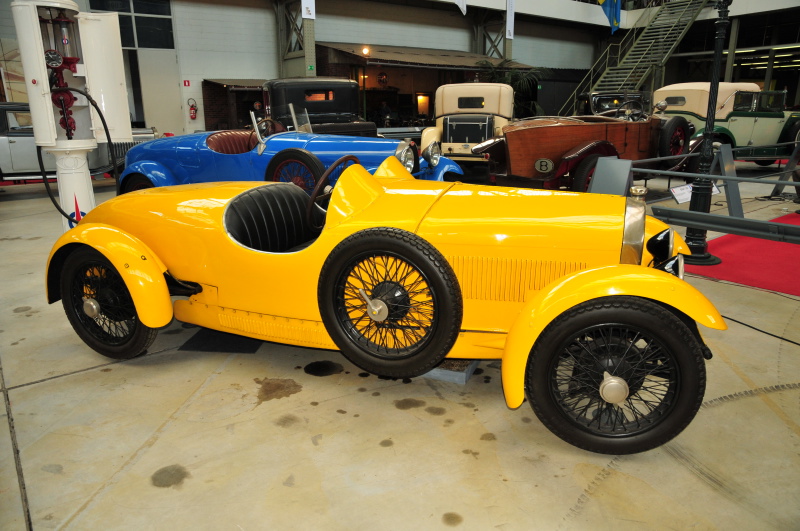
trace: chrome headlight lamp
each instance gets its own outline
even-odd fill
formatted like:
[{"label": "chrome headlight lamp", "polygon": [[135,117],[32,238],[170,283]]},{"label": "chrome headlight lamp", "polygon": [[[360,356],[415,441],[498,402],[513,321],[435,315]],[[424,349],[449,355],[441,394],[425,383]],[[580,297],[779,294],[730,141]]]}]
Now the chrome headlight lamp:
[{"label": "chrome headlight lamp", "polygon": [[665,229],[665,230],[657,234],[649,239],[646,244],[646,248],[653,257],[656,263],[666,260],[672,257],[674,248],[674,231],[671,229]]},{"label": "chrome headlight lamp", "polygon": [[641,265],[644,247],[646,209],[645,196],[648,188],[641,186],[633,186],[630,190],[632,196],[627,198],[624,222],[623,238],[620,259],[620,264],[630,264]]},{"label": "chrome headlight lamp", "polygon": [[671,274],[681,279],[684,279],[684,257],[681,253],[664,261],[654,263],[654,268]]},{"label": "chrome headlight lamp", "polygon": [[432,142],[423,150],[422,154],[422,158],[428,162],[431,167],[436,167],[438,164],[442,156],[441,147],[439,142]]},{"label": "chrome headlight lamp", "polygon": [[419,171],[419,152],[416,143],[412,141],[404,140],[398,144],[395,153],[395,155],[410,173],[414,173]]},{"label": "chrome headlight lamp", "polygon": [[653,257],[653,268],[664,271],[683,279],[684,275],[684,259],[683,255],[673,256],[675,237],[674,229],[666,229],[647,240],[646,248]]}]

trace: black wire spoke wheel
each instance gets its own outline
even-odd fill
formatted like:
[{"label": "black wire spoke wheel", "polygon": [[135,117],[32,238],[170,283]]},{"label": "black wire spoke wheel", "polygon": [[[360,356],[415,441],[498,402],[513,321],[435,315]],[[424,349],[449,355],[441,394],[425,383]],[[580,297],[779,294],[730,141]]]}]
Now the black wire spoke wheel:
[{"label": "black wire spoke wheel", "polygon": [[700,342],[684,322],[666,309],[650,301],[633,297],[607,297],[580,304],[553,321],[539,337],[530,358],[526,375],[526,390],[535,413],[552,432],[573,445],[595,452],[614,454],[627,454],[649,450],[670,440],[686,427],[699,409],[705,389],[705,367]]},{"label": "black wire spoke wheel", "polygon": [[330,254],[321,271],[318,292],[321,315],[327,331],[346,357],[363,369],[382,376],[401,378],[416,376],[430,370],[446,356],[458,337],[463,311],[461,294],[455,274],[445,259],[432,245],[410,232],[392,228],[374,228],[358,232],[345,239]]},{"label": "black wire spoke wheel", "polygon": [[116,269],[101,253],[87,247],[79,250],[70,255],[65,262],[61,280],[62,302],[71,324],[78,334],[90,347],[106,356],[117,359],[127,359],[142,354],[155,338],[156,331],[142,324],[139,319],[134,302],[124,281]]},{"label": "black wire spoke wheel", "polygon": [[[375,356],[388,359],[403,358],[413,354],[414,348],[423,345],[430,337],[434,324],[435,301],[428,281],[419,269],[393,253],[371,254],[354,259],[336,287],[338,298],[338,318],[353,340],[367,350],[373,351]],[[378,321],[369,314],[380,310],[370,311],[371,306],[365,302],[365,296],[371,301],[381,301],[386,316]]]},{"label": "black wire spoke wheel", "polygon": [[[553,360],[550,370],[552,375],[550,391],[563,413],[578,426],[592,433],[603,435],[631,435],[647,430],[672,408],[678,387],[678,370],[674,356],[656,339],[646,332],[622,324],[604,324],[582,330],[567,343]],[[629,388],[627,398],[617,404],[608,402],[601,396],[600,389],[606,374],[621,378]]]}]

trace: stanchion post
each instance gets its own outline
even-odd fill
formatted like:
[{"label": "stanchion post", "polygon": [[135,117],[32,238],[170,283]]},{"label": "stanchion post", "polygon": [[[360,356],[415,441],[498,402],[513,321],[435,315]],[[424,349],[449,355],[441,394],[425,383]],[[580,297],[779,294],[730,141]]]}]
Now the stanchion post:
[{"label": "stanchion post", "polygon": [[[709,175],[713,157],[714,125],[724,42],[729,24],[728,9],[733,0],[717,0],[715,6],[720,15],[715,23],[715,45],[709,92],[707,115],[701,150],[698,174]],[[713,265],[722,262],[719,258],[708,253],[707,230],[690,226],[686,233],[686,242],[693,254],[684,257],[687,263],[701,265]],[[689,207],[691,211],[710,213],[712,182],[709,177],[700,177],[695,179],[692,185],[692,193]]]}]

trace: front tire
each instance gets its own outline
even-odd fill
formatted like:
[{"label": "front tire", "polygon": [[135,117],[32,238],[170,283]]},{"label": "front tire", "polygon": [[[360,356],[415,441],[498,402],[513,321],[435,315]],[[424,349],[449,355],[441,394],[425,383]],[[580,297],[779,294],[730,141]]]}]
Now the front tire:
[{"label": "front tire", "polygon": [[393,228],[374,228],[358,232],[345,239],[330,254],[321,271],[318,292],[321,316],[329,335],[347,358],[362,369],[384,377],[409,378],[428,372],[443,359],[452,347],[459,333],[463,312],[462,297],[455,273],[442,255],[429,243],[410,232]]},{"label": "front tire", "polygon": [[321,161],[312,152],[297,148],[289,148],[277,153],[271,160],[266,169],[264,180],[278,182],[287,182],[295,184],[310,194],[321,176],[325,172],[325,168]]},{"label": "front tire", "polygon": [[73,252],[65,261],[60,281],[60,289],[63,307],[71,324],[78,335],[87,345],[104,356],[115,359],[129,359],[144,353],[154,340],[158,331],[141,323],[129,291],[118,271],[104,255],[90,247],[84,247]]},{"label": "front tire", "polygon": [[572,173],[573,177],[571,187],[572,191],[587,192],[591,181],[594,175],[598,159],[602,156],[599,154],[591,154],[587,156],[580,162]]},{"label": "front tire", "polygon": [[619,296],[590,300],[575,307],[555,319],[542,333],[533,348],[526,372],[526,392],[536,415],[554,434],[570,444],[589,451],[607,454],[629,454],[645,451],[664,444],[680,433],[694,417],[702,402],[706,383],[705,367],[700,344],[688,327],[672,313],[655,303],[638,297]]}]

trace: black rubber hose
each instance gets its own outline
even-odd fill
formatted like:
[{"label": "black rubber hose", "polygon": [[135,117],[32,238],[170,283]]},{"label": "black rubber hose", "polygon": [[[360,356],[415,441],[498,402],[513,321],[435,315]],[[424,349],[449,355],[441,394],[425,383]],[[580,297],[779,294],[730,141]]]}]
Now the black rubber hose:
[{"label": "black rubber hose", "polygon": [[53,88],[52,92],[72,91],[84,95],[97,112],[101,120],[107,140],[109,155],[111,159],[114,178],[115,178],[116,190],[117,195],[119,195],[119,174],[117,162],[113,147],[113,144],[108,126],[103,114],[95,100],[86,92],[80,89],[69,87],[64,87],[62,88]]}]

